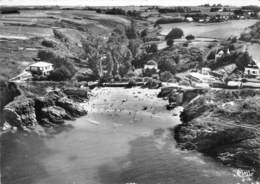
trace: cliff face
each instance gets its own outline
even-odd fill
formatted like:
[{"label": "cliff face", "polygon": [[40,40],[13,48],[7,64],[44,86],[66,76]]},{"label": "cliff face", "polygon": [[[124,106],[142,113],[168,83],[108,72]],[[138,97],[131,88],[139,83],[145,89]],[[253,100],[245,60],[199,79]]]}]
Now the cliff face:
[{"label": "cliff face", "polygon": [[2,109],[3,111],[4,106],[13,100],[16,96],[20,95],[20,92],[16,85],[13,83],[6,82],[2,81],[0,81],[0,127],[2,126],[3,122]]},{"label": "cliff face", "polygon": [[[77,102],[70,98],[66,94],[61,91],[52,91],[47,94],[43,96],[39,97],[26,97],[22,96],[16,99],[12,102],[5,106],[3,110],[3,117],[4,121],[8,123],[12,126],[16,127],[20,129],[32,128],[33,129],[37,123],[44,126],[52,126],[55,124],[60,124],[64,123],[64,120],[70,120],[74,117],[81,116],[87,114],[86,110]],[[71,89],[63,89],[68,93],[75,96],[79,94],[85,94],[78,98],[87,98],[87,94],[85,89],[75,89],[69,88]]]},{"label": "cliff face", "polygon": [[14,126],[20,128],[30,127],[34,127],[36,124],[37,123],[36,118],[34,106],[34,100],[29,98],[20,97],[14,101],[8,104],[3,110],[3,114],[4,120],[8,122],[11,126]]},{"label": "cliff face", "polygon": [[260,124],[260,95],[259,91],[247,90],[220,90],[218,91],[210,91],[203,95],[198,96],[190,103],[184,106],[184,110],[181,116],[183,123],[175,128],[175,137],[180,147],[186,149],[195,149],[213,157],[225,164],[235,167],[251,170],[254,174],[256,179],[260,180],[260,129],[258,128]]}]

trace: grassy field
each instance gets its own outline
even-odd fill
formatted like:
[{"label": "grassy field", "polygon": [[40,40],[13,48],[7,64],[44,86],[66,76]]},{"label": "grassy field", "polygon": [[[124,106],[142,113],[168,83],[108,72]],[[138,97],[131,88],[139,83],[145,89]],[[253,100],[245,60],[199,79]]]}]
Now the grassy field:
[{"label": "grassy field", "polygon": [[41,10],[25,10],[18,14],[0,15],[0,79],[8,79],[15,76],[29,64],[33,62],[33,58],[37,57],[38,50],[45,48],[41,45],[40,40],[45,39],[49,39],[51,40],[56,39],[53,33],[53,29],[58,29],[68,38],[74,42],[72,43],[78,44],[83,39],[90,34],[98,36],[99,35],[105,36],[110,34],[117,24],[129,25],[130,21],[126,17],[98,14],[93,11],[73,10]]}]

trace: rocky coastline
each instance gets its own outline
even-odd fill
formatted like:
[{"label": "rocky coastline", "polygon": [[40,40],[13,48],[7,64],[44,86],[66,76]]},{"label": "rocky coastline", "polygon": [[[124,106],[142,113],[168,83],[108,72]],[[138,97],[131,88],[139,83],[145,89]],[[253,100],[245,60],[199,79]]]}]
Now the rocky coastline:
[{"label": "rocky coastline", "polygon": [[[260,109],[260,91],[248,89],[242,90],[213,90],[205,91],[202,93],[195,95],[191,92],[193,99],[188,101],[184,98],[178,105],[183,105],[184,109],[180,116],[182,123],[173,129],[174,135],[178,145],[181,149],[196,150],[219,161],[228,166],[249,171],[257,182],[260,180],[260,131],[259,127]],[[176,90],[168,90],[168,94],[167,92],[168,97],[179,96],[175,94],[185,94],[185,92],[176,92]]]},{"label": "rocky coastline", "polygon": [[[176,106],[183,106],[183,111],[180,116],[182,123],[173,129],[174,135],[178,145],[181,149],[196,150],[219,161],[225,165],[250,171],[258,182],[260,178],[260,131],[259,127],[260,109],[260,91],[249,89],[234,90],[190,89],[181,89],[173,87],[162,87],[161,91],[158,95],[159,98],[167,98],[170,103],[175,103]],[[76,118],[87,114],[86,109],[82,106],[81,102],[88,100],[90,96],[90,90],[86,87],[66,86],[49,90],[43,95],[31,94],[20,89],[24,87],[12,85],[9,84],[5,86],[5,90],[12,89],[13,93],[5,93],[6,97],[2,96],[5,99],[9,95],[10,102],[5,105],[1,111],[2,122],[8,123],[11,127],[15,127],[19,130],[28,131],[34,131],[38,126],[46,128],[61,126],[67,120],[72,120]]]},{"label": "rocky coastline", "polygon": [[[55,88],[54,90],[50,90],[43,95],[32,94],[28,95],[23,90],[19,89],[19,95],[13,96],[11,100],[2,108],[1,112],[2,122],[2,126],[8,125],[13,128],[14,127],[20,130],[34,130],[38,125],[42,127],[55,127],[53,126],[64,124],[66,120],[73,120],[74,118],[82,116],[87,114],[87,112],[82,105],[81,102],[85,101],[89,99],[90,92],[88,88],[70,87],[64,87],[63,89]],[[3,94],[2,99],[6,98],[11,94],[5,93],[7,94]]]}]

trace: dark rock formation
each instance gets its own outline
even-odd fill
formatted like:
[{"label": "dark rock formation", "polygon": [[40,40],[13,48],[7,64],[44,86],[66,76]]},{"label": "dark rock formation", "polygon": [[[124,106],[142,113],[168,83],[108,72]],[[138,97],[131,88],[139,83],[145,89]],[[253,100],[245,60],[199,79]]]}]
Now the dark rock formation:
[{"label": "dark rock formation", "polygon": [[3,110],[3,114],[4,120],[10,124],[10,125],[23,129],[26,127],[33,127],[35,126],[37,122],[36,117],[34,105],[35,105],[34,100],[30,98],[21,97],[8,104]]},{"label": "dark rock formation", "polygon": [[64,120],[70,120],[73,118],[69,115],[68,115],[66,111],[62,108],[58,106],[49,106],[51,107],[46,107],[42,109],[41,108],[41,112],[42,120],[46,119],[44,120],[48,119],[48,121],[56,124],[60,124],[64,123]]},{"label": "dark rock formation", "polygon": [[76,103],[72,100],[65,97],[63,97],[58,100],[56,104],[61,107],[64,108],[67,112],[73,116],[78,117],[76,116],[81,116],[87,114],[86,110],[83,107],[79,106],[80,105]]},{"label": "dark rock formation", "polygon": [[47,126],[55,124],[60,124],[64,123],[64,120],[71,120],[75,117],[78,117],[87,114],[87,111],[77,102],[73,100],[68,98],[68,97],[65,93],[69,94],[78,95],[82,98],[88,98],[88,93],[82,89],[76,90],[76,88],[65,88],[64,93],[61,91],[52,91],[43,96],[39,97],[28,97],[22,96],[16,99],[4,107],[3,112],[4,121],[8,123],[12,126],[18,127],[19,129],[32,128],[38,123],[43,126]]},{"label": "dark rock formation", "polygon": [[175,128],[175,137],[180,147],[186,149],[195,149],[213,157],[225,164],[235,167],[251,170],[259,181],[260,175],[259,169],[260,167],[260,129],[258,129],[260,123],[259,119],[260,111],[260,98],[259,91],[247,90],[220,90],[218,91],[210,91],[203,95],[198,96],[185,106],[181,116],[183,123]]},{"label": "dark rock formation", "polygon": [[21,94],[16,84],[15,83],[0,81],[0,128],[3,124],[3,118],[2,111],[5,105],[6,105],[10,102],[17,96]]},{"label": "dark rock formation", "polygon": [[204,92],[207,90],[201,89],[183,89],[176,87],[163,87],[158,95],[159,98],[168,98],[169,102],[170,103],[174,103],[179,106],[179,105],[183,105],[189,102],[194,98],[200,94],[206,93]]},{"label": "dark rock formation", "polygon": [[66,88],[63,90],[63,94],[64,92],[68,97],[78,101],[82,101],[88,99],[89,95],[89,88],[83,87],[85,88],[77,88],[73,87],[75,88]]}]

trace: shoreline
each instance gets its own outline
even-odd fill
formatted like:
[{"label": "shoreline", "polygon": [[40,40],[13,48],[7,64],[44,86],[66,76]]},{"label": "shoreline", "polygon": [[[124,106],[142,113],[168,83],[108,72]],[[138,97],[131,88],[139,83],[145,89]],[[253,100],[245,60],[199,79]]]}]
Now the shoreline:
[{"label": "shoreline", "polygon": [[245,100],[245,103],[249,103],[253,106],[257,106],[257,102],[252,103],[247,100],[257,101],[260,93],[249,89],[245,89],[243,90],[234,90],[216,91],[212,90],[202,95],[200,95],[184,106],[184,109],[180,116],[182,123],[173,129],[175,139],[179,148],[187,150],[195,150],[214,159],[218,162],[229,167],[241,169],[246,173],[254,178],[255,182],[259,182],[260,172],[260,157],[259,153],[260,145],[260,133],[256,122],[259,120],[250,119],[250,117],[258,118],[258,112],[253,109],[249,110],[240,110],[237,106],[243,105],[243,100],[236,100],[237,96]]},{"label": "shoreline", "polygon": [[[95,96],[91,96],[89,101],[77,105],[83,106],[84,112],[93,113],[99,113],[103,111],[110,116],[109,113],[113,116],[117,114],[120,116],[126,116],[132,113],[137,113],[138,111],[139,116],[145,116],[146,110],[147,106],[141,102],[140,105],[143,105],[143,109],[139,107],[141,109],[136,109],[135,105],[127,106],[126,110],[123,104],[129,100],[127,98],[122,100],[120,107],[112,107],[113,103],[108,102],[107,100],[114,100],[112,99],[105,99],[109,92],[114,87],[102,87],[100,88],[94,88],[96,94]],[[182,132],[182,127],[189,125],[189,120],[185,119],[185,114],[187,110],[187,106],[191,103],[191,108],[192,106],[193,100],[196,104],[196,96],[200,96],[200,94],[204,94],[206,92],[198,91],[194,91],[194,89],[190,89],[185,92],[183,101],[181,101],[179,105],[184,108],[184,110],[180,109],[176,111],[164,111],[168,114],[173,112],[172,117],[181,118],[180,123],[168,128],[171,128],[174,133],[173,137],[176,142],[177,149],[186,149],[191,150],[195,149],[198,152],[205,154],[205,156],[209,156],[219,162],[216,156],[208,154],[201,150],[193,147],[192,144],[183,144],[183,140],[180,136],[180,132]],[[134,95],[130,98],[138,98],[143,99],[143,95],[152,95],[151,97],[158,101],[158,95],[161,89],[152,90],[150,89],[145,89],[138,87],[129,88],[128,89],[122,88],[124,90],[131,90],[131,95]],[[75,117],[79,122],[78,118],[83,119],[87,118],[88,122],[94,126],[100,126],[101,122],[91,118],[87,116],[89,115],[85,113]],[[155,102],[153,102],[150,107],[155,109],[150,111],[149,107],[148,109],[149,113],[146,115],[152,114],[152,116],[159,118],[163,118],[163,114],[155,110],[157,108],[154,105]],[[92,106],[98,104],[102,105],[103,102],[105,107],[100,106],[95,112],[95,108],[98,108]],[[65,122],[64,126],[71,125],[73,126],[74,121],[72,121],[68,124]],[[131,120],[133,124],[135,121],[135,117]],[[163,126],[157,124],[158,128],[162,128]],[[44,131],[44,125],[40,131]],[[220,161],[221,164],[228,165],[223,162]],[[192,127],[188,130],[192,132]],[[169,102],[165,101],[165,105]],[[1,132],[1,134],[6,133],[7,132]],[[15,129],[10,129],[11,132]],[[199,114],[195,116],[200,116],[200,114]],[[38,122],[36,128],[39,124]],[[119,126],[118,124],[114,126]],[[117,89],[121,90],[121,88]],[[58,125],[58,127],[62,124]],[[242,173],[245,171],[241,171]]]}]

